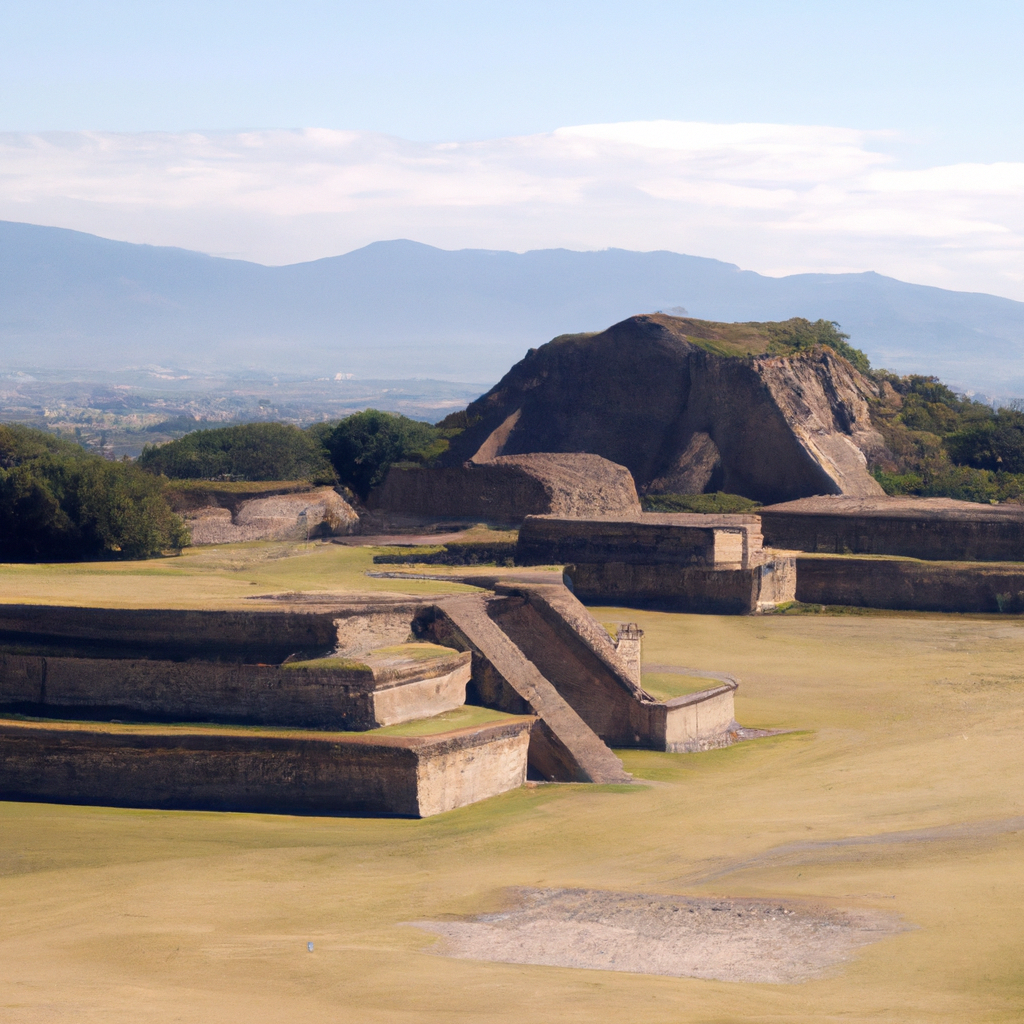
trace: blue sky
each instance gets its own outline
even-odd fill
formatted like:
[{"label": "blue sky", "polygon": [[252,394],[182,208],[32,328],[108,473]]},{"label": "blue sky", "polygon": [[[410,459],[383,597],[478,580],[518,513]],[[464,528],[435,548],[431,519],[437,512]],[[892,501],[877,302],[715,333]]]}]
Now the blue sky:
[{"label": "blue sky", "polygon": [[1024,298],[1024,2],[621,2],[105,3],[8,0],[0,9],[0,218],[75,228],[111,237],[280,263],[337,254],[381,238],[408,237],[447,248],[664,248],[723,259],[762,272],[876,270],[908,280]]},{"label": "blue sky", "polygon": [[113,131],[323,127],[381,132],[424,141],[484,139],[543,132],[565,125],[660,119],[721,122],[749,121],[895,130],[905,134],[914,160],[1003,160],[1024,158],[1024,4],[1017,2],[739,2],[393,2],[102,3],[7,0],[0,14],[0,130],[92,129]]}]

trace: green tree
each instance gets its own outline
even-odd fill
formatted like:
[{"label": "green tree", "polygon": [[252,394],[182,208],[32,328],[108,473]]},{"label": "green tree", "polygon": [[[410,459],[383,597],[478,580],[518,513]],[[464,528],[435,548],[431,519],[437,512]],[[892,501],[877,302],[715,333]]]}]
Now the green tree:
[{"label": "green tree", "polygon": [[110,463],[76,445],[27,428],[13,429],[0,424],[0,561],[67,561],[98,558],[144,558],[189,544],[188,529],[163,498],[161,481],[130,463]]},{"label": "green tree", "polygon": [[340,480],[364,500],[372,488],[382,483],[393,464],[403,462],[427,463],[440,455],[448,446],[438,427],[402,416],[372,409],[368,409],[350,416],[331,428],[322,427],[319,432]]}]

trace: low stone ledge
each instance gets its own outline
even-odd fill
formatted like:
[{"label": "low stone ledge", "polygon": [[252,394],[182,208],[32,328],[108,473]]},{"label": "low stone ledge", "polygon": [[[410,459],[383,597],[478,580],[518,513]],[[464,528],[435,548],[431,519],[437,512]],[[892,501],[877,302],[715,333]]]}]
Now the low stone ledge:
[{"label": "low stone ledge", "polygon": [[797,558],[796,600],[810,604],[857,606],[894,610],[911,610],[960,613],[1024,613],[1024,564],[981,562],[936,562],[894,557],[805,555]]},{"label": "low stone ledge", "polygon": [[653,738],[660,740],[658,748],[670,752],[696,752],[728,745],[731,741],[731,730],[736,729],[734,695],[739,685],[733,681],[720,686],[679,697],[651,706],[649,712],[651,723],[650,731]]},{"label": "low stone ledge", "polygon": [[527,749],[534,718],[516,719],[424,737],[374,737],[334,734],[263,732],[64,723],[0,721],[0,799],[113,806],[299,814],[363,814],[423,817],[459,807],[518,787],[525,781]]}]

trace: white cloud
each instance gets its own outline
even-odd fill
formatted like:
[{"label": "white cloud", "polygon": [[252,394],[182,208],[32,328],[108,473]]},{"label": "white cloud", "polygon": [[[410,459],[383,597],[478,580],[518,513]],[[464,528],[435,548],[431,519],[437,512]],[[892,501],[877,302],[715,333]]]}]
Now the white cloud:
[{"label": "white cloud", "polygon": [[64,226],[131,241],[170,244],[279,264],[338,254],[381,238],[408,237],[446,248],[475,247],[523,250],[542,247],[664,249],[716,257],[768,274],[871,269],[913,281],[1024,298],[1024,164],[966,164],[920,169],[906,168],[874,148],[883,134],[827,127],[751,124],[724,125],[658,121],[566,127],[547,134],[469,143],[424,144],[368,133],[316,129],[233,133],[134,134],[64,133],[0,135],[0,218]]}]

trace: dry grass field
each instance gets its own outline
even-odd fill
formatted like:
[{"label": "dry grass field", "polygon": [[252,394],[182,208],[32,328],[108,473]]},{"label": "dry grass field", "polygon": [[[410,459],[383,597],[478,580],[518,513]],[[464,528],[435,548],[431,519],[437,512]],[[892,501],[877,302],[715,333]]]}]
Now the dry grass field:
[{"label": "dry grass field", "polygon": [[[641,1022],[1017,1022],[1024,1014],[1024,627],[1020,617],[912,615],[716,617],[598,609],[600,622],[639,621],[648,662],[737,674],[737,715],[742,724],[794,731],[695,756],[623,751],[623,760],[640,784],[620,787],[534,786],[425,821],[143,811],[0,803],[0,1018],[5,1022],[397,1022]],[[505,906],[510,886],[802,903],[835,912],[882,912],[900,917],[905,929],[862,948],[820,978],[789,984],[730,982],[441,957],[438,937],[405,922],[456,919]],[[0,566],[0,600],[142,605],[233,605],[251,594],[281,590],[441,590],[440,584],[366,578],[371,553],[363,549],[265,544],[205,551],[159,562],[65,567]]]}]

